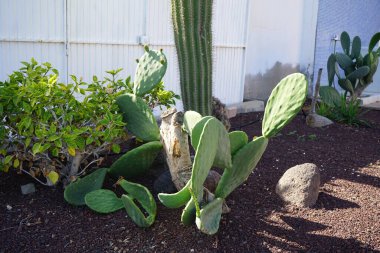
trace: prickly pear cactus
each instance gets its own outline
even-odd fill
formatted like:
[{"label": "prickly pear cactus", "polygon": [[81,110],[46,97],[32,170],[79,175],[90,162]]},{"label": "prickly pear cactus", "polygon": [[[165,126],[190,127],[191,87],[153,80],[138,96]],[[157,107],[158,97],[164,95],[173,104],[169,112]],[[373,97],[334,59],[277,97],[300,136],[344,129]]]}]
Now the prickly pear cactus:
[{"label": "prickly pear cactus", "polygon": [[119,210],[123,208],[123,203],[121,199],[117,197],[115,193],[113,191],[104,189],[99,189],[86,194],[85,198],[85,202],[88,207],[94,211],[99,213],[103,213],[105,214],[114,212]]},{"label": "prickly pear cactus", "polygon": [[136,148],[129,151],[114,162],[108,170],[108,172],[115,177],[119,177],[121,176],[125,178],[132,178],[144,174],[151,166],[158,154],[162,149],[162,144],[158,141],[153,141],[144,144]]},{"label": "prickly pear cactus", "polygon": [[90,174],[71,183],[67,186],[64,192],[64,197],[67,202],[73,205],[85,205],[85,197],[88,193],[101,188],[103,184],[107,170],[106,168],[100,168]]},{"label": "prickly pear cactus", "polygon": [[212,235],[216,233],[219,229],[219,225],[222,213],[222,208],[224,199],[220,198],[215,199],[200,210],[200,215],[196,217],[196,224],[199,230],[206,234]]},{"label": "prickly pear cactus", "polygon": [[261,158],[267,147],[268,141],[269,140],[262,136],[247,144],[237,151],[233,158],[233,165],[231,169],[226,169],[224,172],[215,192],[215,196],[218,198],[226,198],[229,194],[246,180]]},{"label": "prickly pear cactus", "polygon": [[158,197],[161,203],[165,206],[169,208],[178,208],[182,206],[186,205],[191,198],[191,194],[190,193],[189,188],[191,181],[188,181],[188,182],[185,187],[184,187],[179,191],[176,193],[171,194],[161,193],[158,194]]},{"label": "prickly pear cactus", "polygon": [[134,81],[134,90],[133,88],[134,94],[139,96],[143,96],[151,90],[155,88],[163,78],[165,74],[167,67],[167,60],[165,56],[162,51],[150,50],[148,46],[144,46],[145,52],[143,56],[138,60],[138,64],[136,70]]},{"label": "prickly pear cactus", "polygon": [[[366,87],[373,82],[373,78],[378,66],[380,53],[380,49],[374,52],[375,47],[380,40],[380,33],[376,33],[371,39],[368,48],[368,54],[364,55],[364,58],[361,54],[361,39],[357,36],[353,37],[352,44],[350,37],[347,32],[343,31],[340,38],[343,53],[339,52],[331,54],[327,63],[329,86],[332,86],[335,76],[337,77],[339,86],[347,93],[348,92],[355,98],[361,95]],[[342,72],[339,68],[343,70]]]},{"label": "prickly pear cactus", "polygon": [[229,133],[230,145],[231,155],[233,155],[244,146],[248,143],[248,137],[246,133],[242,131],[234,131]]},{"label": "prickly pear cactus", "polygon": [[[121,180],[117,183],[128,193],[123,195],[121,199],[127,212],[129,217],[140,227],[148,227],[152,225],[155,221],[157,206],[156,208],[156,203],[154,199],[149,190],[145,187],[139,184],[129,182],[125,180]],[[146,218],[144,214],[136,204],[135,201],[137,201],[145,210],[149,214]]]},{"label": "prickly pear cactus", "polygon": [[142,98],[132,94],[127,94],[121,96],[116,99],[116,102],[120,109],[123,113],[123,118],[126,123],[127,121],[127,129],[133,133],[138,138],[142,140],[147,142],[152,141],[159,141],[160,137],[159,129],[155,118],[151,110]]},{"label": "prickly pear cactus", "polygon": [[269,138],[274,136],[286,125],[293,119],[300,110],[305,101],[307,93],[308,84],[305,75],[298,73],[289,75],[281,80],[279,84],[273,89],[266,106],[262,126],[262,133],[264,137]]}]

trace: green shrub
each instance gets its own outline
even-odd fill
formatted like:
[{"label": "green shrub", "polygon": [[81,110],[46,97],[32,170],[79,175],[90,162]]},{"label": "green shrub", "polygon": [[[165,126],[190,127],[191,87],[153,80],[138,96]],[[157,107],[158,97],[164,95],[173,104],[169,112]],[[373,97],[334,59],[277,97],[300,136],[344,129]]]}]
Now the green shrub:
[{"label": "green shrub", "polygon": [[[95,75],[91,83],[86,83],[74,76],[70,76],[73,83],[68,84],[60,83],[58,71],[52,67],[50,63],[38,64],[33,58],[30,63],[22,62],[24,66],[10,75],[8,80],[0,83],[0,141],[0,171],[8,171],[12,166],[34,177],[42,183],[52,185],[60,178],[70,181],[83,172],[90,164],[101,163],[103,154],[112,151],[116,153],[120,153],[120,146],[128,137],[124,127],[123,117],[115,101],[118,96],[130,92],[133,85],[130,81],[130,77],[124,80],[116,78],[121,69],[106,72],[110,75],[100,81]],[[176,95],[170,91],[165,91],[162,83],[155,88],[153,93],[144,94],[144,99],[149,102],[151,106],[169,106],[175,104]],[[40,176],[46,176],[46,183],[39,180]]]}]

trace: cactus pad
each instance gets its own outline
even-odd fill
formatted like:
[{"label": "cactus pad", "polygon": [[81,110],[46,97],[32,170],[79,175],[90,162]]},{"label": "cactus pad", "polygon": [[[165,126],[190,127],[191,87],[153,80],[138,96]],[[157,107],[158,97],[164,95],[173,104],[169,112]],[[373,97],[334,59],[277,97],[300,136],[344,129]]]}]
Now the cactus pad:
[{"label": "cactus pad", "polygon": [[218,230],[222,212],[223,201],[225,201],[221,198],[217,198],[215,199],[200,210],[200,216],[196,218],[196,224],[198,228],[199,229],[204,233],[210,235],[211,235],[215,234]]},{"label": "cactus pad", "polygon": [[196,153],[194,159],[192,170],[191,183],[190,187],[194,194],[198,199],[202,199],[203,189],[203,185],[212,166],[218,149],[219,127],[218,120],[212,117],[203,125],[201,134],[196,130],[200,122],[194,127],[193,131],[192,140],[192,144],[194,139],[198,139],[199,140],[196,146]]},{"label": "cactus pad", "polygon": [[103,184],[107,170],[106,168],[100,168],[90,174],[71,183],[67,186],[64,192],[64,197],[67,202],[73,205],[85,205],[85,197],[87,193],[97,190],[101,188]]},{"label": "cactus pad", "polygon": [[165,56],[162,51],[150,50],[146,45],[144,55],[139,59],[138,64],[136,70],[134,81],[134,94],[139,95],[137,96],[142,96],[157,86],[164,76],[167,68],[167,60]]},{"label": "cactus pad", "polygon": [[181,190],[176,193],[172,194],[160,193],[159,192],[158,197],[161,203],[165,206],[169,208],[178,208],[184,205],[190,200],[191,196],[191,195],[188,188],[190,185],[190,181],[188,181],[188,182]]},{"label": "cactus pad", "polygon": [[337,90],[334,88],[330,86],[321,86],[319,92],[321,98],[323,102],[332,107],[337,106],[340,104],[341,99],[339,94]]},{"label": "cactus pad", "polygon": [[214,123],[218,141],[218,145],[216,155],[213,162],[213,166],[221,168],[228,168],[232,166],[230,148],[230,142],[228,134],[224,126],[220,121],[215,118],[211,116],[206,116],[201,119],[193,128],[191,136],[191,142],[194,149],[197,149],[201,136],[203,130],[206,123],[211,119],[212,119]]},{"label": "cactus pad", "polygon": [[99,189],[86,194],[85,198],[85,202],[87,206],[95,212],[107,214],[108,213],[114,212],[123,208],[123,204],[120,198],[118,198],[114,192],[109,190],[103,189]]},{"label": "cactus pad", "polygon": [[[156,208],[156,203],[152,195],[149,190],[145,187],[139,184],[129,182],[125,180],[121,180],[117,183],[128,193],[121,196],[122,201],[127,212],[130,218],[140,227],[148,227],[152,225],[155,220],[157,207]],[[146,217],[134,201],[137,201],[145,210],[149,215]]]},{"label": "cactus pad", "polygon": [[193,198],[191,198],[188,202],[183,210],[181,217],[181,221],[184,225],[189,226],[193,224],[194,224],[196,217],[196,211],[195,202]]},{"label": "cactus pad", "polygon": [[110,174],[116,177],[132,178],[142,174],[146,172],[150,168],[156,157],[162,148],[162,144],[158,141],[153,141],[144,144],[136,148],[129,151],[114,162],[108,170]]},{"label": "cactus pad", "polygon": [[130,131],[140,139],[144,141],[159,141],[160,137],[159,129],[155,118],[151,110],[142,98],[132,94],[127,94],[121,96],[116,99],[116,102],[123,114],[123,119],[127,124],[126,128]]},{"label": "cactus pad", "polygon": [[229,133],[230,145],[231,155],[233,155],[244,146],[248,143],[248,137],[246,133],[242,131],[234,131]]},{"label": "cactus pad", "polygon": [[220,198],[225,198],[236,188],[246,180],[252,171],[256,166],[264,152],[267,146],[269,140],[262,136],[247,144],[236,153],[233,158],[233,168],[225,170],[217,187],[215,193],[215,197]]},{"label": "cactus pad", "polygon": [[295,73],[288,76],[281,80],[279,84],[274,88],[268,100],[265,110],[263,121],[262,130],[262,134],[267,138],[274,136],[287,124],[295,117],[300,110],[306,98],[308,85],[306,78],[303,74]]},{"label": "cactus pad", "polygon": [[202,117],[198,112],[192,111],[186,111],[184,115],[184,125],[183,123],[184,128],[189,135],[191,136],[192,131],[194,127],[202,118]]}]

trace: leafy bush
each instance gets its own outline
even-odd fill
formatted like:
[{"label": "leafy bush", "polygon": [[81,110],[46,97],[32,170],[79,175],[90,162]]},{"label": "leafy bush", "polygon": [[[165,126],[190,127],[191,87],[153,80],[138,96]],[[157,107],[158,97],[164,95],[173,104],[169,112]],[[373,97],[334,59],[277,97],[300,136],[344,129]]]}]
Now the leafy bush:
[{"label": "leafy bush", "polygon": [[[95,75],[91,83],[86,83],[74,76],[71,76],[73,83],[65,84],[59,82],[59,72],[48,63],[38,64],[33,58],[30,63],[22,62],[24,66],[10,75],[8,80],[0,83],[0,141],[0,170],[7,171],[12,167],[29,174],[41,182],[38,178],[42,175],[48,180],[43,184],[52,185],[61,177],[70,181],[83,172],[89,165],[102,162],[102,154],[112,151],[116,153],[120,153],[120,144],[128,138],[122,116],[118,106],[114,102],[118,96],[129,92],[131,87],[130,77],[124,80],[117,79],[117,75],[121,69],[106,72],[111,76],[100,81]],[[152,106],[158,105],[169,106],[174,104],[175,94],[163,90],[162,84],[153,95],[146,94],[144,98],[151,102]]]}]

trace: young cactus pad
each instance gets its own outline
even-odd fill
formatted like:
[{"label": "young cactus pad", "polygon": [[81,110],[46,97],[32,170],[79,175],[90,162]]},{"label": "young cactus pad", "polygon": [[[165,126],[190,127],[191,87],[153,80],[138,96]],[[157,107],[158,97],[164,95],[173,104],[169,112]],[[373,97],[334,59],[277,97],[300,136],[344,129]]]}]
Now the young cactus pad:
[{"label": "young cactus pad", "polygon": [[205,125],[211,119],[213,119],[218,136],[218,145],[216,154],[214,159],[213,166],[221,168],[229,168],[232,166],[230,148],[230,142],[228,133],[223,125],[220,121],[215,118],[211,116],[206,116],[197,122],[193,128],[191,135],[191,143],[194,149],[198,148],[199,141]]},{"label": "young cactus pad", "polygon": [[233,157],[233,165],[231,169],[226,169],[223,174],[216,189],[215,193],[215,197],[220,198],[225,198],[235,189],[246,180],[261,158],[267,146],[269,140],[262,136],[261,136],[242,147]]},{"label": "young cactus pad", "polygon": [[[192,143],[194,143],[194,139],[198,138],[198,142],[194,148],[196,148],[196,152],[193,163],[190,188],[194,195],[198,199],[202,199],[203,193],[203,185],[207,177],[208,173],[212,166],[217,152],[218,145],[219,129],[218,120],[214,118],[210,118],[204,125],[202,128],[202,132],[199,135],[195,133],[196,125],[194,128],[192,138]],[[203,121],[201,121],[197,124],[199,124]]]},{"label": "young cactus pad", "polygon": [[186,111],[184,114],[184,120],[183,127],[187,133],[191,136],[192,132],[192,131],[194,127],[202,118],[202,117],[198,112],[192,111]]},{"label": "young cactus pad", "polygon": [[152,141],[160,141],[160,136],[159,129],[155,118],[151,110],[142,98],[132,94],[127,94],[121,96],[116,99],[116,102],[123,114],[123,120],[127,123],[126,128],[130,131],[138,138],[142,140],[147,142]]},{"label": "young cactus pad", "polygon": [[190,200],[191,196],[190,192],[188,188],[190,185],[191,181],[189,180],[187,184],[179,191],[176,193],[171,194],[161,193],[158,194],[158,197],[161,203],[165,206],[169,208],[178,208],[186,204]]},{"label": "young cactus pad", "polygon": [[117,197],[115,193],[113,191],[105,189],[99,189],[86,194],[85,198],[85,202],[87,206],[91,209],[96,212],[105,214],[114,212],[123,208],[123,203],[121,199]]},{"label": "young cactus pad", "polygon": [[129,151],[113,163],[109,169],[108,172],[115,177],[119,177],[121,176],[125,178],[132,178],[141,175],[147,171],[151,166],[158,154],[162,148],[162,144],[158,141],[153,141],[144,144],[136,148]]},{"label": "young cactus pad", "polygon": [[164,76],[167,68],[167,60],[165,56],[162,51],[163,50],[158,51],[154,50],[149,50],[148,46],[144,46],[145,52],[143,56],[138,60],[138,64],[136,70],[134,81],[134,94],[140,96],[144,95],[153,89],[157,86]]},{"label": "young cactus pad", "polygon": [[234,131],[229,133],[230,145],[231,155],[235,155],[234,154],[248,143],[248,137],[246,133],[242,131]]},{"label": "young cactus pad", "polygon": [[100,168],[90,174],[71,183],[67,186],[64,192],[64,197],[67,202],[73,205],[85,205],[85,197],[88,193],[101,188],[103,184],[107,170],[106,168]]},{"label": "young cactus pad", "polygon": [[[156,208],[156,203],[154,199],[149,190],[145,187],[139,184],[129,182],[125,180],[121,180],[117,183],[128,193],[121,196],[122,201],[127,212],[130,218],[140,227],[148,227],[152,225],[155,220],[157,207]],[[133,200],[139,201],[139,203],[145,210],[148,214],[147,218]]]},{"label": "young cactus pad", "polygon": [[305,101],[307,93],[308,84],[305,75],[298,73],[288,75],[288,76],[281,80],[279,84],[274,88],[268,100],[265,110],[262,127],[262,133],[264,137],[269,138],[274,136],[297,115]]},{"label": "young cactus pad", "polygon": [[211,202],[201,209],[199,217],[196,217],[196,221],[195,221],[198,228],[199,229],[204,233],[211,235],[215,234],[218,230],[222,212],[223,201],[225,201],[221,198],[216,198]]}]

